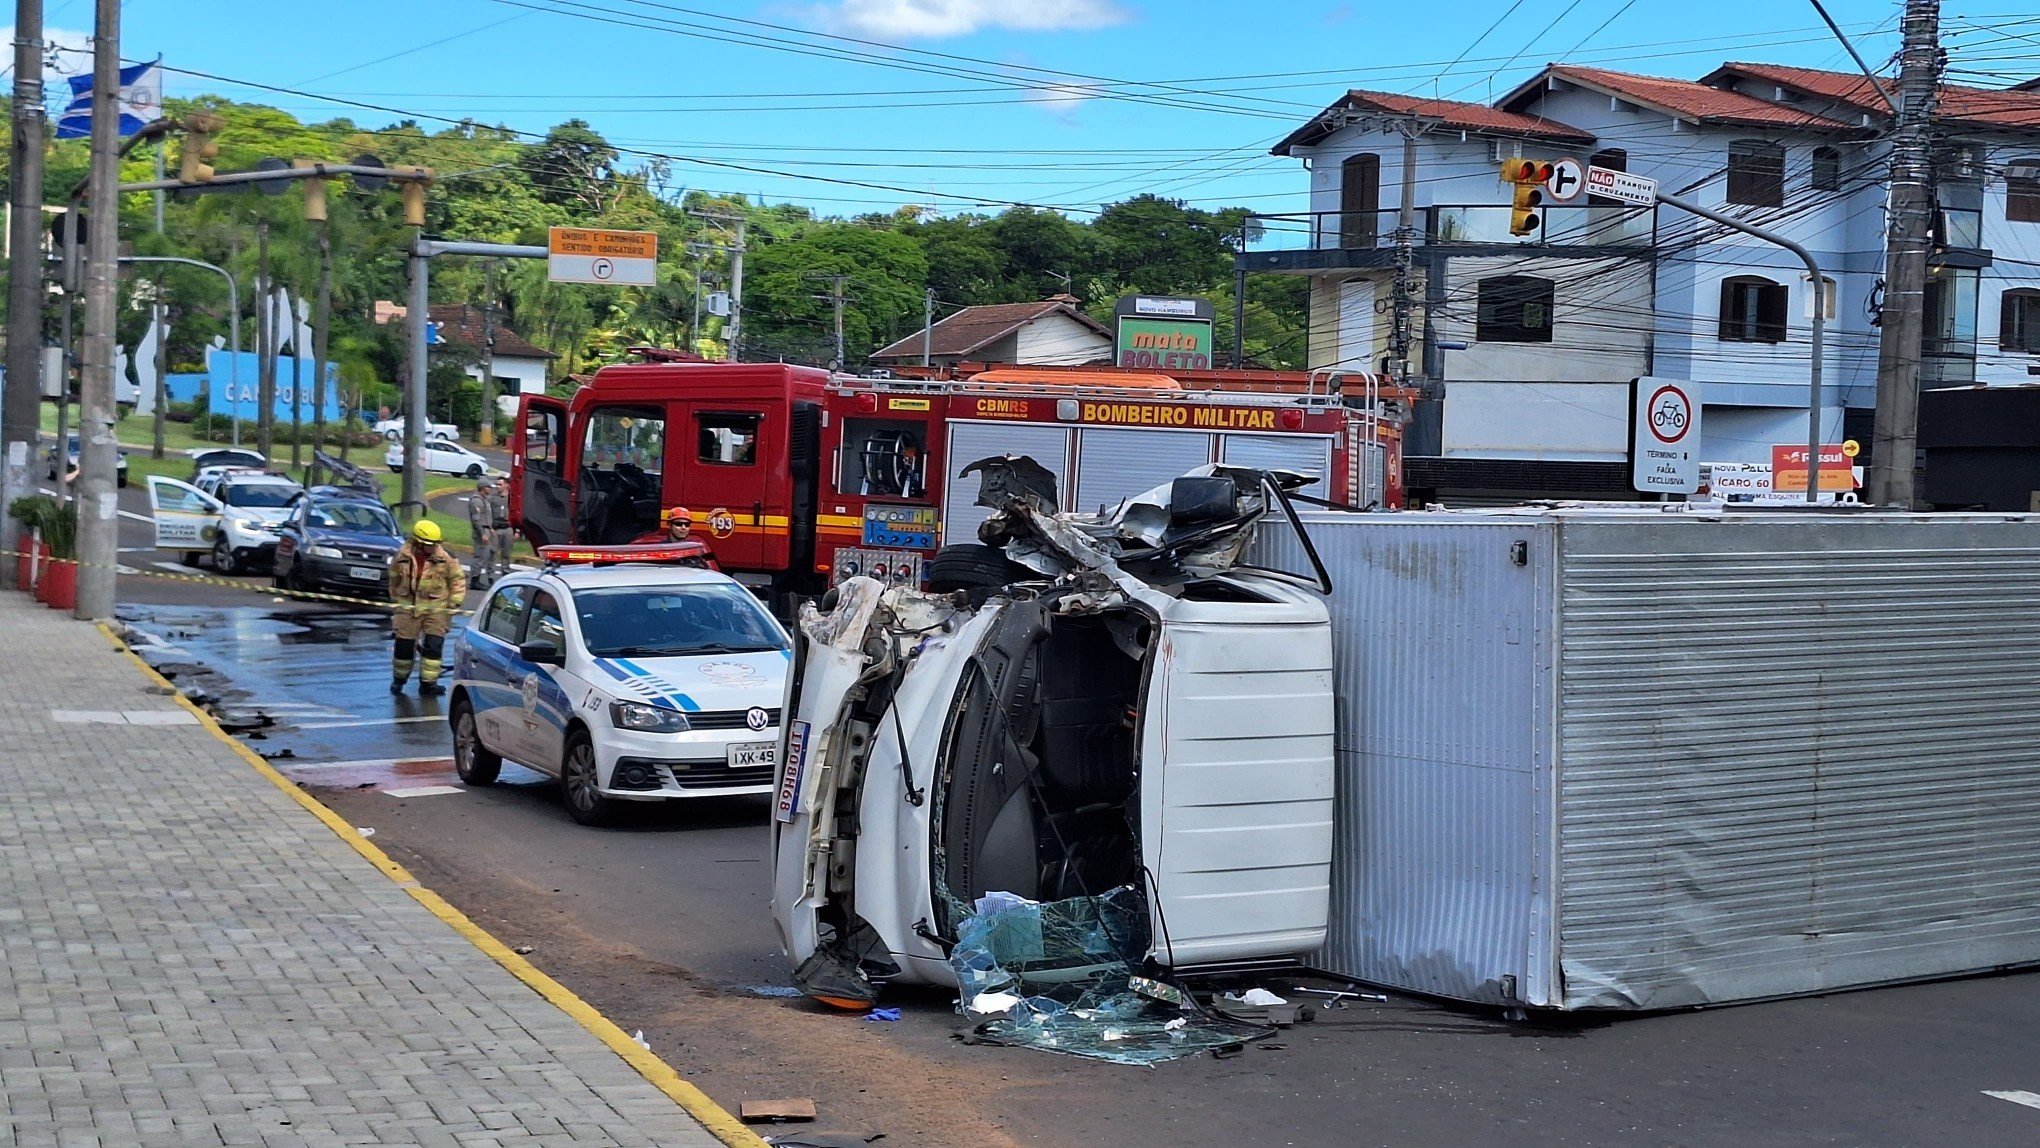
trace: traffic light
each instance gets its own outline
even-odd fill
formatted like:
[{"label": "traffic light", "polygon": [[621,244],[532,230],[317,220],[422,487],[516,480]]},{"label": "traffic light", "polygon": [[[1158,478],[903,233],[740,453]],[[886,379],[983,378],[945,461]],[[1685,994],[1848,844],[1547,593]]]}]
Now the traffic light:
[{"label": "traffic light", "polygon": [[419,167],[411,169],[415,178],[405,181],[401,187],[405,225],[423,227],[425,223],[425,198],[432,174],[430,169]]},{"label": "traffic light", "polygon": [[1503,161],[1501,175],[1503,181],[1513,185],[1510,235],[1524,236],[1536,233],[1541,228],[1541,213],[1538,209],[1543,201],[1543,186],[1553,173],[1553,165],[1549,162],[1517,158]]},{"label": "traffic light", "polygon": [[[309,222],[323,222],[327,220],[326,180],[322,177],[312,176],[302,180],[304,197],[304,218]],[[293,162],[293,166],[300,170],[315,169],[318,165],[313,161],[300,159]]]},{"label": "traffic light", "polygon": [[180,156],[180,181],[188,183],[204,182],[212,179],[216,172],[210,162],[219,153],[219,145],[212,137],[224,127],[224,121],[218,116],[200,112],[186,116],[183,122],[185,137]]}]

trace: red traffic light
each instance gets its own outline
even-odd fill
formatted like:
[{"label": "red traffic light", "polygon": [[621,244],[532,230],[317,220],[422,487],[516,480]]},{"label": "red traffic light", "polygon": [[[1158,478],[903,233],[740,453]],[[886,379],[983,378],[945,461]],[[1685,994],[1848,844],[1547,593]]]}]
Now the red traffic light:
[{"label": "red traffic light", "polygon": [[1504,160],[1502,167],[1502,181],[1516,184],[1541,184],[1551,178],[1555,167],[1552,163],[1519,158]]}]

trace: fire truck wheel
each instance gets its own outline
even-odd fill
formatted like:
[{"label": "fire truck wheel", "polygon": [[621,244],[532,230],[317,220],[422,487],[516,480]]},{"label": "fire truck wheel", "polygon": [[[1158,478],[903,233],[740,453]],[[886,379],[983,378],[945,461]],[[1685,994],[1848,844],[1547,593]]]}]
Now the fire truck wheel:
[{"label": "fire truck wheel", "polygon": [[926,565],[926,574],[929,590],[938,593],[968,592],[974,602],[981,602],[993,590],[1032,576],[1027,568],[1008,559],[1002,550],[980,544],[958,544],[942,548]]}]

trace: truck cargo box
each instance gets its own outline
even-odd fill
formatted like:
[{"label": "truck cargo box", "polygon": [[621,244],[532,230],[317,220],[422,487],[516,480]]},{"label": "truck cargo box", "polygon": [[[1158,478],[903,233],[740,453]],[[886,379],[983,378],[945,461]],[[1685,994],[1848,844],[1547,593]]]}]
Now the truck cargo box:
[{"label": "truck cargo box", "polygon": [[[1310,537],[1331,571],[1338,683],[1336,836],[1330,933],[1316,964],[1369,982],[1449,998],[1531,1008],[1632,1010],[1698,1006],[1974,972],[2040,962],[2040,521],[2023,516],[1830,511],[1732,512],[1642,507],[1305,516]],[[1258,546],[1271,565],[1300,559],[1295,532],[1271,520]]]}]

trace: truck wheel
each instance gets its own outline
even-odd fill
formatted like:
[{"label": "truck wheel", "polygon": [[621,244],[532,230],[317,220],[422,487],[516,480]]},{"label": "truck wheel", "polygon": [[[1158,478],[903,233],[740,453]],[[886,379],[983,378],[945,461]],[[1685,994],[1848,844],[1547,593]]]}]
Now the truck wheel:
[{"label": "truck wheel", "polygon": [[980,544],[957,544],[942,548],[926,565],[927,582],[930,590],[937,593],[968,592],[974,604],[980,604],[995,589],[1037,576],[1033,571],[1007,558],[1002,550]]}]

